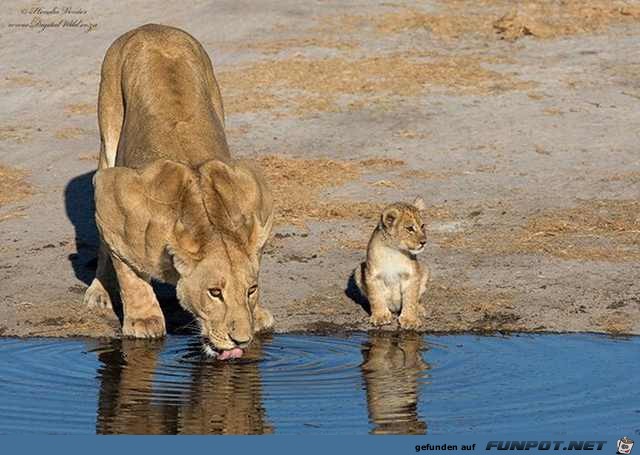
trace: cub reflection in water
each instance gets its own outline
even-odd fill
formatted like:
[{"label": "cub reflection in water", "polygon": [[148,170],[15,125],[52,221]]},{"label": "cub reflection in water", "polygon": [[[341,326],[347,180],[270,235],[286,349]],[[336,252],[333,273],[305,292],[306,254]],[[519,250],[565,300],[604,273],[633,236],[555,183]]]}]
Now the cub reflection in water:
[{"label": "cub reflection in water", "polygon": [[263,434],[273,432],[266,420],[262,401],[259,369],[257,361],[262,355],[261,341],[256,339],[242,360],[227,363],[208,360],[201,353],[201,344],[195,340],[181,362],[162,366],[159,358],[164,346],[164,341],[124,339],[115,341],[98,355],[103,364],[99,370],[100,387],[96,433],[101,434]]},{"label": "cub reflection in water", "polygon": [[416,333],[398,333],[370,332],[369,341],[363,345],[362,353],[363,357],[362,372],[366,388],[369,418],[374,426],[371,434],[426,434],[427,424],[419,418],[417,406],[419,401],[420,381],[430,366],[422,360],[421,352],[424,347],[422,336]]}]

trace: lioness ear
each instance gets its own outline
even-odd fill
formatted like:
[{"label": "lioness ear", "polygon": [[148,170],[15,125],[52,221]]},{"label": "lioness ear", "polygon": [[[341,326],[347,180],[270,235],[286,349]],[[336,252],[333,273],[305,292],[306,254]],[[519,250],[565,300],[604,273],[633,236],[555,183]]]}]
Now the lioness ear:
[{"label": "lioness ear", "polygon": [[179,253],[183,252],[194,257],[198,257],[201,247],[201,243],[197,241],[193,233],[188,230],[180,219],[178,219],[175,224],[174,229],[174,235],[176,242],[174,249],[177,248]]},{"label": "lioness ear", "polygon": [[187,256],[178,253],[172,248],[168,246],[167,251],[171,257],[173,265],[176,270],[180,276],[185,276],[190,274],[193,269],[194,265],[193,261]]},{"label": "lioness ear", "polygon": [[257,215],[254,215],[253,224],[249,235],[248,242],[252,249],[256,251],[261,251],[265,244],[268,239],[272,229],[274,215],[273,217],[273,210],[265,222],[261,222],[261,221]]},{"label": "lioness ear", "polygon": [[188,275],[192,271],[200,251],[200,247],[193,235],[188,230],[180,220],[175,223],[173,233],[175,242],[171,242],[167,249],[172,258],[174,267],[178,272],[182,276]]},{"label": "lioness ear", "polygon": [[426,209],[426,206],[424,200],[420,197],[419,196],[414,199],[413,204],[419,211],[422,211]]},{"label": "lioness ear", "polygon": [[400,214],[399,210],[395,207],[391,206],[384,209],[381,216],[381,221],[382,225],[388,229],[394,225],[398,218]]},{"label": "lioness ear", "polygon": [[[203,164],[200,168],[201,180],[205,182],[203,190],[203,199],[209,213],[218,213],[226,215],[233,229],[246,239],[249,247],[255,251],[260,251],[268,239],[273,223],[273,202],[269,187],[265,182],[259,170],[248,161],[238,161],[227,163],[213,160]],[[217,221],[223,223],[224,218]]]}]

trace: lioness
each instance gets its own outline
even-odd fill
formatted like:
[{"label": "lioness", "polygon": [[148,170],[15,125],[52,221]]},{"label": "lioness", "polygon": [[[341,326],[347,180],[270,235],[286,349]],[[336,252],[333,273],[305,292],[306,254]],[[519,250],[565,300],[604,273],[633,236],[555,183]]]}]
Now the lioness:
[{"label": "lioness", "polygon": [[419,262],[416,256],[423,251],[426,243],[425,225],[421,213],[425,208],[424,201],[417,197],[412,204],[399,202],[391,204],[384,209],[368,244],[366,262],[362,263],[354,272],[354,279],[362,294],[368,298],[371,310],[370,323],[377,326],[392,323],[394,313],[400,313],[398,321],[403,329],[418,329],[422,326],[418,316],[418,307],[421,296],[424,294],[429,277],[429,269]]},{"label": "lioness", "polygon": [[109,48],[103,61],[98,106],[101,146],[98,169],[94,179],[97,225],[102,239],[96,277],[83,298],[88,305],[111,307],[109,289],[114,268],[123,304],[123,335],[135,337],[161,337],[166,333],[163,315],[150,283],[151,278],[175,284],[180,304],[193,314],[200,324],[206,352],[220,359],[240,357],[256,331],[272,326],[273,318],[258,302],[258,278],[261,253],[272,227],[273,211],[271,195],[257,170],[248,164],[231,158],[225,137],[223,104],[210,59],[198,41],[185,32],[168,26],[149,24],[122,35]]}]

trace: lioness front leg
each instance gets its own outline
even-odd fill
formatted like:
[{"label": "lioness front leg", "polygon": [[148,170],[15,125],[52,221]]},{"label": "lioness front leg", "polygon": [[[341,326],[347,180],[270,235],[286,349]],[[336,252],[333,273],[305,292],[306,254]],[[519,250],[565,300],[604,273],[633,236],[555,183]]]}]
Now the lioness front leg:
[{"label": "lioness front leg", "polygon": [[166,332],[164,317],[152,287],[148,281],[142,278],[126,264],[118,258],[112,256],[113,265],[117,275],[123,307],[124,318],[122,331],[124,335],[139,338],[155,338],[164,336]]},{"label": "lioness front leg", "polygon": [[262,305],[258,304],[254,310],[254,328],[255,332],[269,329],[273,327],[274,322],[274,318],[270,311],[263,307]]},{"label": "lioness front leg", "polygon": [[260,303],[260,292],[258,289],[256,297],[256,302],[255,306],[253,310],[254,332],[258,332],[272,328],[274,323],[274,319],[270,311],[265,308]]},{"label": "lioness front leg", "polygon": [[108,252],[101,239],[98,253],[96,275],[91,284],[84,294],[83,303],[90,307],[105,308],[112,309],[112,305],[110,293],[115,291],[115,279],[114,272]]}]

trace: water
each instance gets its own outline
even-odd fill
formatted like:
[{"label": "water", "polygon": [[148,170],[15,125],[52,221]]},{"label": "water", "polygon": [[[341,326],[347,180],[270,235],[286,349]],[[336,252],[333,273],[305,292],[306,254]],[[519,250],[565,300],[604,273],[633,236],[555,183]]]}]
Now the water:
[{"label": "water", "polygon": [[398,434],[525,433],[572,434],[589,427],[603,434],[640,434],[640,381],[638,377],[640,338],[616,339],[591,335],[547,335],[502,337],[458,336],[430,336],[358,333],[345,337],[278,335],[255,344],[245,358],[225,363],[203,359],[196,338],[175,335],[158,342],[131,340],[100,342],[92,340],[0,339],[0,433],[117,433],[346,434],[389,433]]}]

